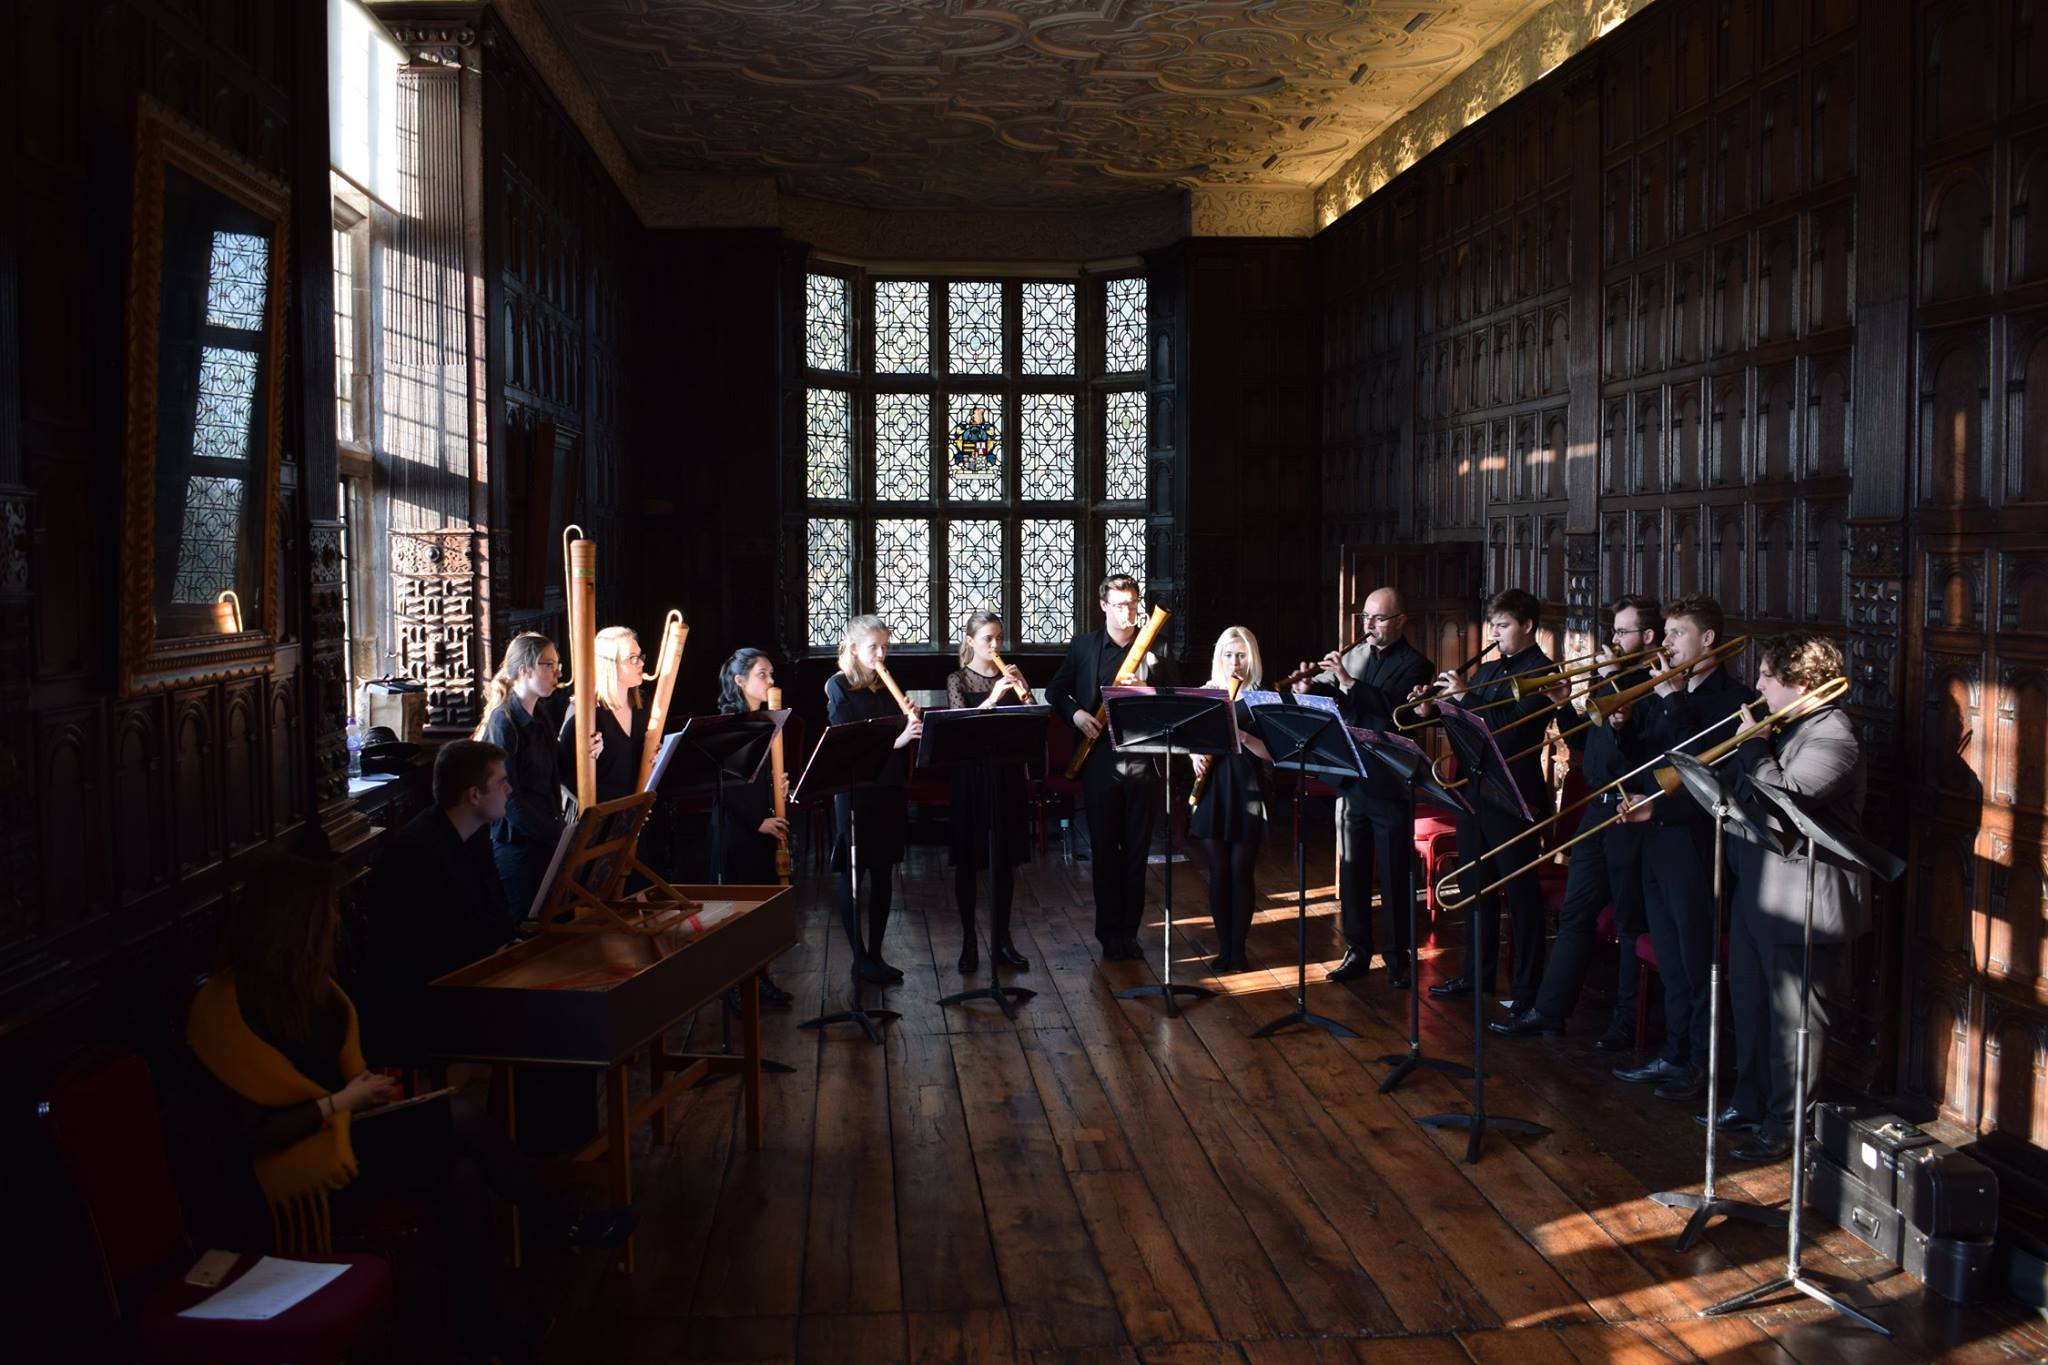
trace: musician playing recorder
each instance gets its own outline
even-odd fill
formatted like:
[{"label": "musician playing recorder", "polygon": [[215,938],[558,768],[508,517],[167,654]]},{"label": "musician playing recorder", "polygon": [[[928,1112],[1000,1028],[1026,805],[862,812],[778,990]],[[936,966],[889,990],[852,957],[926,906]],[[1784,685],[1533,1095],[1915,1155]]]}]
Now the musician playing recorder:
[{"label": "musician playing recorder", "polygon": [[[727,781],[721,786],[714,815],[717,876],[728,885],[770,885],[777,882],[776,855],[789,836],[788,819],[775,815],[772,777],[765,763],[753,783]],[[719,712],[735,714],[769,709],[770,693],[776,686],[771,658],[758,648],[741,647],[720,666]],[[759,991],[762,1002],[773,1005],[788,1005],[792,994],[775,983],[765,969],[760,974]]]},{"label": "musician playing recorder", "polygon": [[[991,959],[995,965],[1026,970],[1030,962],[1014,948],[1011,937],[1014,865],[1024,860],[1030,846],[1021,828],[1027,803],[1023,768],[1017,764],[964,763],[954,774],[949,824],[956,897],[963,939],[957,966],[963,975],[979,971],[979,948],[976,921],[977,870],[990,861],[991,918]],[[984,611],[970,616],[960,652],[960,668],[947,675],[946,688],[950,708],[986,708],[1024,704],[1030,691],[1019,669],[1002,661],[1003,629],[1000,614]]]},{"label": "musician playing recorder", "polygon": [[[1704,1092],[1710,1028],[1710,970],[1718,936],[1718,909],[1713,900],[1714,824],[1711,816],[1692,800],[1658,800],[1642,813],[1646,921],[1656,952],[1665,1001],[1666,1037],[1661,1053],[1647,1064],[1617,1067],[1613,1074],[1624,1082],[1653,1084],[1660,1098],[1690,1099]],[[1706,595],[1685,595],[1665,606],[1664,637],[1670,668],[1629,718],[1623,737],[1625,767],[1633,768],[1673,748],[1696,754],[1733,732],[1732,728],[1701,735],[1717,721],[1727,720],[1758,695],[1724,668],[1716,651],[1726,624],[1720,604]],[[1648,776],[1638,779],[1642,793],[1656,788]]]},{"label": "musician playing recorder", "polygon": [[[1618,940],[1618,968],[1615,997],[1606,1028],[1593,1046],[1603,1052],[1632,1050],[1639,976],[1635,939],[1643,932],[1642,825],[1622,822],[1572,847],[1555,943],[1536,994],[1519,1014],[1489,1024],[1490,1031],[1501,1036],[1558,1036],[1575,1008],[1592,956],[1598,916],[1608,904],[1614,907]],[[1656,598],[1628,594],[1613,603],[1611,634],[1598,670],[1601,680],[1579,699],[1615,695],[1650,679],[1650,668],[1641,662],[1621,662],[1658,644],[1662,619]],[[1626,706],[1609,714],[1605,724],[1580,728],[1570,682],[1562,682],[1548,694],[1564,712],[1565,742],[1581,766],[1589,790],[1607,785],[1625,773],[1621,737],[1629,718]],[[1594,798],[1580,817],[1581,827],[1613,817],[1623,797],[1616,790]],[[1521,856],[1535,857],[1533,841],[1523,844]]]},{"label": "musician playing recorder", "polygon": [[[1732,884],[1729,973],[1737,1068],[1736,1085],[1719,1125],[1726,1131],[1753,1129],[1753,1137],[1730,1154],[1743,1161],[1775,1161],[1790,1154],[1796,1105],[1809,1102],[1820,1075],[1826,1027],[1826,1003],[1846,946],[1871,928],[1867,877],[1862,871],[1821,864],[1815,869],[1807,1095],[1795,1095],[1806,896],[1804,849],[1784,856],[1738,839],[1729,844]],[[1851,719],[1841,706],[1829,704],[1742,744],[1736,754],[1745,782],[1808,796],[1851,830],[1860,823],[1866,788],[1866,762]],[[1777,712],[1843,673],[1843,658],[1835,643],[1810,633],[1794,632],[1764,641],[1756,679],[1764,708]],[[1782,833],[1777,817],[1756,797],[1743,800],[1751,817]]]},{"label": "musician playing recorder", "polygon": [[[1412,969],[1408,910],[1412,893],[1414,808],[1411,793],[1347,779],[1339,784],[1338,819],[1340,922],[1346,952],[1329,979],[1342,982],[1365,977],[1375,950],[1370,896],[1377,870],[1388,947],[1385,959],[1388,985],[1405,989]],[[1348,648],[1323,656],[1319,673],[1294,685],[1298,692],[1315,685],[1335,688],[1341,696],[1340,709],[1348,725],[1382,731],[1393,728],[1393,708],[1416,693],[1432,677],[1431,661],[1404,638],[1408,615],[1397,589],[1380,586],[1364,600],[1364,637]]]},{"label": "musician playing recorder", "polygon": [[[1541,692],[1515,701],[1508,681],[1518,674],[1551,672],[1552,661],[1536,641],[1541,605],[1534,595],[1522,589],[1505,589],[1488,602],[1487,625],[1500,657],[1481,665],[1468,681],[1452,670],[1438,676],[1440,694],[1466,708],[1490,707],[1485,718],[1496,732],[1513,723],[1524,733],[1535,734],[1521,723],[1553,706]],[[1471,875],[1493,880],[1512,868],[1504,861],[1479,856],[1526,831],[1533,821],[1487,799],[1484,784],[1473,783],[1464,790],[1473,797],[1474,813],[1459,818],[1457,840],[1461,864],[1478,864]],[[1532,876],[1512,879],[1505,888],[1514,930],[1514,994],[1509,1003],[1532,1000],[1540,980],[1544,954],[1545,915],[1540,889]],[[1495,992],[1499,933],[1499,893],[1482,897],[1473,911],[1474,942],[1462,975],[1431,985],[1429,994],[1438,999],[1467,996],[1473,989]],[[1545,818],[1553,808],[1552,792],[1542,768],[1540,753],[1533,749],[1509,765],[1508,774],[1536,821]]]},{"label": "musician playing recorder", "polygon": [[[1111,574],[1098,585],[1098,600],[1104,627],[1077,636],[1044,693],[1056,716],[1068,719],[1082,741],[1095,741],[1081,772],[1085,815],[1091,844],[1096,935],[1107,961],[1143,960],[1138,938],[1149,849],[1160,802],[1159,777],[1152,757],[1115,753],[1097,716],[1104,688],[1116,685],[1145,613],[1138,584],[1128,574]],[[1154,685],[1172,685],[1173,664],[1156,650],[1148,650],[1132,671],[1131,681]]]},{"label": "musician playing recorder", "polygon": [[[835,836],[831,861],[838,878],[838,902],[842,925],[854,955],[854,974],[862,980],[885,985],[902,980],[904,974],[881,957],[890,911],[894,868],[903,858],[907,823],[907,748],[921,733],[921,721],[911,707],[909,719],[874,785],[834,796]],[[849,619],[838,652],[839,669],[825,684],[828,724],[839,725],[894,716],[904,709],[884,687],[891,631],[879,616],[859,615]],[[859,869],[867,892],[866,934],[863,938],[852,873],[856,839]]]}]

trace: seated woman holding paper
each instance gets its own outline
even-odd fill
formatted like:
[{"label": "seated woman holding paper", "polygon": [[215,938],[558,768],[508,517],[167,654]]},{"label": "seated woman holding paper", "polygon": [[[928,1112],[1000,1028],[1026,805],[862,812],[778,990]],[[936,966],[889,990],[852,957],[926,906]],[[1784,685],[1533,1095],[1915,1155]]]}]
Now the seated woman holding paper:
[{"label": "seated woman holding paper", "polygon": [[538,1183],[534,1166],[477,1104],[455,1091],[398,1103],[396,1082],[365,1067],[354,1005],[331,976],[338,909],[326,869],[279,861],[253,875],[229,914],[221,966],[197,993],[188,1016],[187,1039],[194,1053],[225,1089],[272,1218],[277,1250],[286,1255],[326,1250],[330,1240],[329,1196],[346,1188],[394,1191],[438,1205],[445,1234],[450,1287],[460,1328],[470,1348],[482,1352],[517,1349],[537,1339],[544,1324],[504,1295],[497,1281],[490,1194],[513,1201],[541,1228],[573,1246],[612,1246],[629,1236],[636,1220],[632,1209],[578,1212]]}]

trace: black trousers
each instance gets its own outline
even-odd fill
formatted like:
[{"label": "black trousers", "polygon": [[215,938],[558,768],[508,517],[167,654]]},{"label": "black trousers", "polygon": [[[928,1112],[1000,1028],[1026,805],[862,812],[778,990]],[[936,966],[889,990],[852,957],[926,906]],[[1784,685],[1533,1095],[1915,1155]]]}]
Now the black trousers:
[{"label": "black trousers", "polygon": [[[1469,918],[1467,972],[1483,990],[1494,991],[1499,943],[1500,900],[1506,898],[1514,930],[1513,995],[1519,1008],[1537,992],[1543,972],[1546,922],[1542,894],[1534,873],[1516,878],[1466,911]],[[1470,865],[1482,852],[1500,845],[1529,828],[1531,822],[1483,802],[1476,812],[1458,821],[1458,845],[1461,865]],[[1534,857],[1534,838],[1518,843],[1499,857],[1480,860],[1483,864],[1461,875],[1460,894],[1490,883]]]},{"label": "black trousers", "polygon": [[1410,950],[1409,921],[1414,859],[1413,810],[1412,803],[1345,791],[1340,798],[1338,815],[1340,928],[1348,950],[1368,959],[1376,949],[1370,896],[1377,871],[1391,967],[1394,957],[1405,957]]},{"label": "black trousers", "polygon": [[1211,916],[1220,954],[1241,957],[1244,953],[1256,905],[1253,874],[1260,843],[1255,840],[1226,840],[1210,838],[1202,841],[1208,868]]},{"label": "black trousers", "polygon": [[860,879],[867,906],[867,935],[863,938],[851,871],[843,870],[837,874],[837,900],[842,927],[854,955],[855,967],[867,959],[880,960],[883,941],[890,913],[894,864],[885,862],[871,868],[864,863],[860,865]]},{"label": "black trousers", "polygon": [[[1563,1021],[1574,1011],[1595,951],[1597,919],[1610,902],[1615,907],[1620,959],[1609,1031],[1618,1032],[1629,1026],[1635,1016],[1639,973],[1634,943],[1643,923],[1642,828],[1619,825],[1572,847],[1569,856],[1566,887],[1556,937],[1534,1005],[1543,1015]],[[1591,823],[1609,817],[1612,808],[1596,805],[1587,809],[1585,819]]]},{"label": "black trousers", "polygon": [[[1733,1018],[1737,1076],[1730,1100],[1741,1114],[1758,1119],[1766,1136],[1789,1136],[1795,1115],[1803,944],[1798,941],[1783,942],[1759,933],[1758,915],[1738,913],[1733,918],[1730,933],[1730,1005]],[[1816,942],[1813,946],[1811,1008],[1808,1019],[1807,1080],[1806,1100],[1810,1101],[1819,1083],[1828,1017],[1828,999],[1845,944]]]},{"label": "black trousers", "polygon": [[1657,956],[1665,1004],[1666,1038],[1661,1056],[1674,1064],[1704,1066],[1708,1056],[1710,1009],[1710,970],[1718,936],[1717,911],[1713,897],[1713,826],[1705,821],[1662,823],[1648,822],[1643,849],[1646,919]]},{"label": "black trousers", "polygon": [[1160,786],[1148,764],[1140,767],[1098,748],[1082,772],[1086,821],[1091,845],[1091,871],[1095,904],[1095,934],[1105,948],[1135,939],[1142,918],[1148,855],[1161,800]]}]

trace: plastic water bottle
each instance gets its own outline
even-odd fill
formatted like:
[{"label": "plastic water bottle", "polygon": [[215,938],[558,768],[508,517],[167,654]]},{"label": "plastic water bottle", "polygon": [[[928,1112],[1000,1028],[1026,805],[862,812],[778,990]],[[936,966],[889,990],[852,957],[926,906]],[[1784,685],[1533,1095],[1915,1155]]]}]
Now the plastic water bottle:
[{"label": "plastic water bottle", "polygon": [[1071,822],[1069,817],[1061,817],[1060,822],[1060,832],[1063,855],[1063,860],[1068,863],[1072,863],[1074,855]]},{"label": "plastic water bottle", "polygon": [[348,757],[348,772],[351,778],[359,777],[361,773],[361,752],[363,745],[361,728],[355,720],[351,719],[347,724],[345,732]]}]

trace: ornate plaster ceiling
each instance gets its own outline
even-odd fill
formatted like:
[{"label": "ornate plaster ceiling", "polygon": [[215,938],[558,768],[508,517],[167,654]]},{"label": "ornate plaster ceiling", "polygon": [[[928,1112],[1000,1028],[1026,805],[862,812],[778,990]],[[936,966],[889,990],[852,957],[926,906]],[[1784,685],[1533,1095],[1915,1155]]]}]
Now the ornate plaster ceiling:
[{"label": "ornate plaster ceiling", "polygon": [[1549,0],[1098,0],[533,0],[575,63],[641,176],[773,174],[782,193],[884,208],[1085,208],[1179,187],[1307,190],[1335,172],[1377,135],[1546,6]]}]

